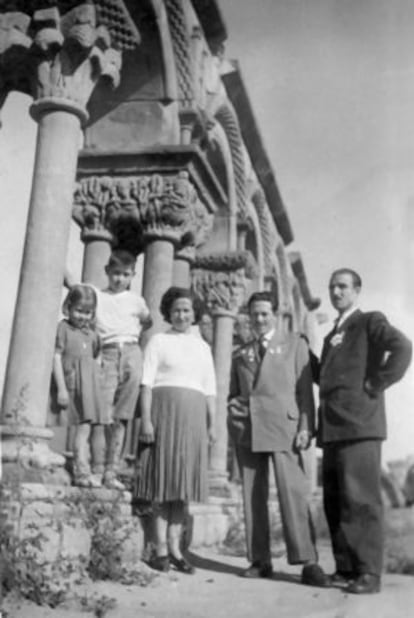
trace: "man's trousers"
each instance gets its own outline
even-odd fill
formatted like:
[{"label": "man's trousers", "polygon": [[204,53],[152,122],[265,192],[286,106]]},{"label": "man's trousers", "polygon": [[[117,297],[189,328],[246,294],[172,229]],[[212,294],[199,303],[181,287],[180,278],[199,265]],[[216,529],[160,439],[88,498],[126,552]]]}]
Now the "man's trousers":
[{"label": "man's trousers", "polygon": [[248,448],[237,446],[236,452],[242,483],[248,560],[268,565],[271,561],[269,515],[268,508],[269,484],[269,464],[272,460],[274,470],[284,537],[289,564],[300,564],[317,561],[314,530],[308,502],[309,486],[303,469],[301,455],[290,452],[254,453]]},{"label": "man's trousers", "polygon": [[381,493],[381,441],[373,439],[333,442],[323,445],[323,456],[322,478],[324,494],[324,508],[330,532],[333,552],[337,571],[359,575],[367,573],[377,575],[381,574],[383,558],[383,509]]}]

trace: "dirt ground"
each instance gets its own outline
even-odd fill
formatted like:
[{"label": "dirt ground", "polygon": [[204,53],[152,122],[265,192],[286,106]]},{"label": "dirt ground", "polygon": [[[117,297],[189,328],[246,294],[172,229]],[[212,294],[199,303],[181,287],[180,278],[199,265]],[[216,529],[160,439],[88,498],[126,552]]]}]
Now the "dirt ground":
[{"label": "dirt ground", "polygon": [[[299,579],[300,568],[287,566],[284,556],[273,560],[275,572],[272,580],[247,580],[238,576],[247,565],[245,558],[226,555],[218,550],[208,549],[189,555],[197,568],[196,574],[191,576],[171,571],[167,574],[157,574],[147,586],[126,586],[110,582],[99,582],[76,589],[76,598],[55,609],[40,607],[28,602],[22,602],[12,608],[6,598],[2,618],[72,618],[89,615],[99,618],[246,618],[340,618],[412,618],[414,610],[414,577],[410,575],[398,575],[388,574],[383,577],[383,588],[380,594],[360,596],[348,595],[337,589],[318,589],[301,585]],[[330,573],[333,566],[328,547],[321,547],[321,565]]]}]

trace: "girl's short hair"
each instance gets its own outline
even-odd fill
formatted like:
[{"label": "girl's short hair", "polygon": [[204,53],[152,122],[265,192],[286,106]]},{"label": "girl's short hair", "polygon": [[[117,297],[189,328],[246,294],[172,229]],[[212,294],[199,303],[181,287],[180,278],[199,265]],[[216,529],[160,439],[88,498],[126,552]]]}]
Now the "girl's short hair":
[{"label": "girl's short hair", "polygon": [[185,298],[190,300],[194,310],[194,301],[191,290],[187,288],[172,286],[166,291],[162,297],[160,305],[160,311],[163,317],[166,322],[171,323],[170,313],[174,302],[179,299]]},{"label": "girl's short hair", "polygon": [[72,307],[77,304],[90,307],[92,314],[93,314],[92,319],[94,319],[97,305],[97,296],[95,290],[90,285],[82,284],[75,284],[68,292],[63,304],[62,311],[66,317]]}]

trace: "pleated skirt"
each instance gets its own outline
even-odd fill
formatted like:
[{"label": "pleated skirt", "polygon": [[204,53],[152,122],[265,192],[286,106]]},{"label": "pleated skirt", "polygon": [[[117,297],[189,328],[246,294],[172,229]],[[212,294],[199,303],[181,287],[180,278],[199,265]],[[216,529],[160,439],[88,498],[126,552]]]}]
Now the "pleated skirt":
[{"label": "pleated skirt", "polygon": [[133,493],[135,499],[160,503],[180,500],[185,501],[206,502],[208,494],[207,463],[207,414],[206,399],[203,394],[192,389],[177,387],[155,387],[152,391],[151,415],[154,428],[155,439],[152,445],[139,444],[136,474]]}]

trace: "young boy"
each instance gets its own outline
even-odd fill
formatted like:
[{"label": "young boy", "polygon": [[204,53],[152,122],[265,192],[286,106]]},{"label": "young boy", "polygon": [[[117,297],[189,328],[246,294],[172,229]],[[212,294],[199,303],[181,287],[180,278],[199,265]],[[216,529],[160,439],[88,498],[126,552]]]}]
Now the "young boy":
[{"label": "young boy", "polygon": [[139,338],[142,330],[148,328],[153,324],[147,305],[142,297],[129,289],[135,273],[136,258],[126,250],[113,250],[105,269],[109,285],[103,290],[97,290],[98,299],[96,317],[97,329],[101,339],[104,403],[108,406],[112,421],[108,429],[106,438],[107,444],[106,464],[102,483],[109,488],[124,489],[123,485],[117,478],[125,436],[127,422],[133,417],[139,392],[142,367],[142,355],[139,343]]}]

